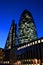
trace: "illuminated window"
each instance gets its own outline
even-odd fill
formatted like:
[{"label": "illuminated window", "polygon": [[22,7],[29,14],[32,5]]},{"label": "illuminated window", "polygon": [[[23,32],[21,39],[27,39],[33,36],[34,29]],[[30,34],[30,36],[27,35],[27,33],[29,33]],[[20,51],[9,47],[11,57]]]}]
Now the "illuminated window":
[{"label": "illuminated window", "polygon": [[26,61],[25,59],[24,61]]},{"label": "illuminated window", "polygon": [[11,49],[11,47],[10,45],[8,49]]},{"label": "illuminated window", "polygon": [[29,41],[24,41],[27,43]]},{"label": "illuminated window", "polygon": [[35,44],[37,44],[37,41],[35,41]]},{"label": "illuminated window", "polygon": [[28,63],[28,60],[27,61]]},{"label": "illuminated window", "polygon": [[34,41],[33,44],[34,46]]},{"label": "illuminated window", "polygon": [[11,42],[11,37],[9,41]]},{"label": "illuminated window", "polygon": [[27,48],[27,45],[26,46]]},{"label": "illuminated window", "polygon": [[9,60],[8,63],[9,65]]},{"label": "illuminated window", "polygon": [[26,47],[26,45],[23,46]]},{"label": "illuminated window", "polygon": [[30,43],[30,47],[32,44],[33,43]]},{"label": "illuminated window", "polygon": [[27,15],[25,15],[27,16],[25,17],[30,19],[31,17]]},{"label": "illuminated window", "polygon": [[27,24],[27,22],[24,23]]},{"label": "illuminated window", "polygon": [[9,61],[6,61],[6,65],[8,62]]},{"label": "illuminated window", "polygon": [[41,39],[41,42],[43,42],[43,39]]},{"label": "illuminated window", "polygon": [[23,41],[25,40],[21,40],[21,43],[25,42]]},{"label": "illuminated window", "polygon": [[29,61],[31,61],[30,58]]},{"label": "illuminated window", "polygon": [[30,46],[30,44],[27,45]]},{"label": "illuminated window", "polygon": [[23,46],[24,48],[28,46],[26,45]]},{"label": "illuminated window", "polygon": [[6,64],[5,60],[4,63],[5,64]]},{"label": "illuminated window", "polygon": [[38,40],[38,43],[40,43],[40,40]]}]

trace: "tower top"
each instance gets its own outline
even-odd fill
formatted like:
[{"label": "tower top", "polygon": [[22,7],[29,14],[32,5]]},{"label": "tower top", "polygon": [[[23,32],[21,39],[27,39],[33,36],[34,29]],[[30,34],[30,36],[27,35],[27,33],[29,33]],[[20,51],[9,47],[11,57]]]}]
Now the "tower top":
[{"label": "tower top", "polygon": [[22,16],[26,14],[29,14],[27,15],[32,16],[30,12],[26,9],[22,12]]},{"label": "tower top", "polygon": [[[19,22],[19,26],[23,22],[24,23],[26,20],[28,20],[28,19],[33,19],[32,14],[27,9],[24,10],[21,15],[20,20],[19,21],[21,21],[21,22]],[[35,22],[33,21],[33,23]],[[23,20],[23,21],[22,21]]]},{"label": "tower top", "polygon": [[12,20],[12,22],[9,32],[6,42],[5,47],[5,49],[10,49],[14,47],[16,40],[15,42],[16,36],[16,26],[14,20]]},{"label": "tower top", "polygon": [[15,20],[13,18],[12,23],[13,26],[15,24]]}]

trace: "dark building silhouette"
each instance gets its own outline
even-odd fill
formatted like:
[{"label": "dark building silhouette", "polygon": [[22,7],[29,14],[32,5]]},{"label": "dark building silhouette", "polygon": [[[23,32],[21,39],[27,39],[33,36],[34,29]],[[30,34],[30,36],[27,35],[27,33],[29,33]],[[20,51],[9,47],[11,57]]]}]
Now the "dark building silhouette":
[{"label": "dark building silhouette", "polygon": [[11,27],[10,28],[10,29],[7,40],[5,46],[5,60],[10,61],[10,63],[17,61],[17,60],[16,56],[17,58],[16,53],[16,46],[15,48],[16,42],[16,25],[14,21],[13,19]]},{"label": "dark building silhouette", "polygon": [[11,50],[10,48],[10,57],[9,55],[10,58],[9,59],[10,63],[13,63],[17,61],[17,56],[16,52],[17,50],[15,45]]},{"label": "dark building silhouette", "polygon": [[15,24],[13,19],[12,23],[8,36],[7,41],[6,39],[5,49],[11,49],[13,46],[14,48],[14,46],[16,42],[16,24]]},{"label": "dark building silhouette", "polygon": [[29,41],[31,41],[37,39],[37,35],[36,28],[33,18],[31,14],[28,10],[24,10],[22,14],[21,13],[21,17],[19,23],[18,36],[18,42],[19,44],[23,43],[27,42],[26,43]]}]

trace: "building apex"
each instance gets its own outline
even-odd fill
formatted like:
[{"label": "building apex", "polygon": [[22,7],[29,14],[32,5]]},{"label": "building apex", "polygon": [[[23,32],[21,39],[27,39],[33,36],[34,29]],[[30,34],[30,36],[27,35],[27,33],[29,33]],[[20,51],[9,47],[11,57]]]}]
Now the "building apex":
[{"label": "building apex", "polygon": [[26,8],[23,12],[29,12]]},{"label": "building apex", "polygon": [[32,16],[30,12],[30,10],[29,12],[26,8],[22,13],[22,16],[26,14],[27,14],[31,16]]},{"label": "building apex", "polygon": [[15,21],[13,18],[12,23],[13,24],[15,24],[14,20]]}]

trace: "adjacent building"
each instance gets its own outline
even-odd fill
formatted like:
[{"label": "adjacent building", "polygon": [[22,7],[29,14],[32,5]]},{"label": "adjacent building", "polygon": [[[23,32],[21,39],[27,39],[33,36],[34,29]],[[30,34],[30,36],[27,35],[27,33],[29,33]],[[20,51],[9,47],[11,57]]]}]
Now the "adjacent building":
[{"label": "adjacent building", "polygon": [[13,19],[12,24],[13,25],[11,25],[9,33],[6,41],[5,48],[5,49],[9,49],[13,48],[16,42],[16,25]]},{"label": "adjacent building", "polygon": [[[23,44],[19,44],[18,48],[17,49],[18,53],[19,52],[17,55],[18,60],[22,62],[22,64],[27,65],[32,64],[43,65],[42,62],[43,64],[43,38],[38,38],[40,39],[37,39],[33,41]],[[19,53],[22,52],[21,54]],[[24,53],[23,51],[24,49]]]},{"label": "adjacent building", "polygon": [[16,25],[13,19],[10,29],[7,40],[6,39],[5,50],[5,60],[10,61],[10,63],[14,62],[18,59],[15,58],[17,57],[16,54],[16,46],[15,48],[16,42]]}]

